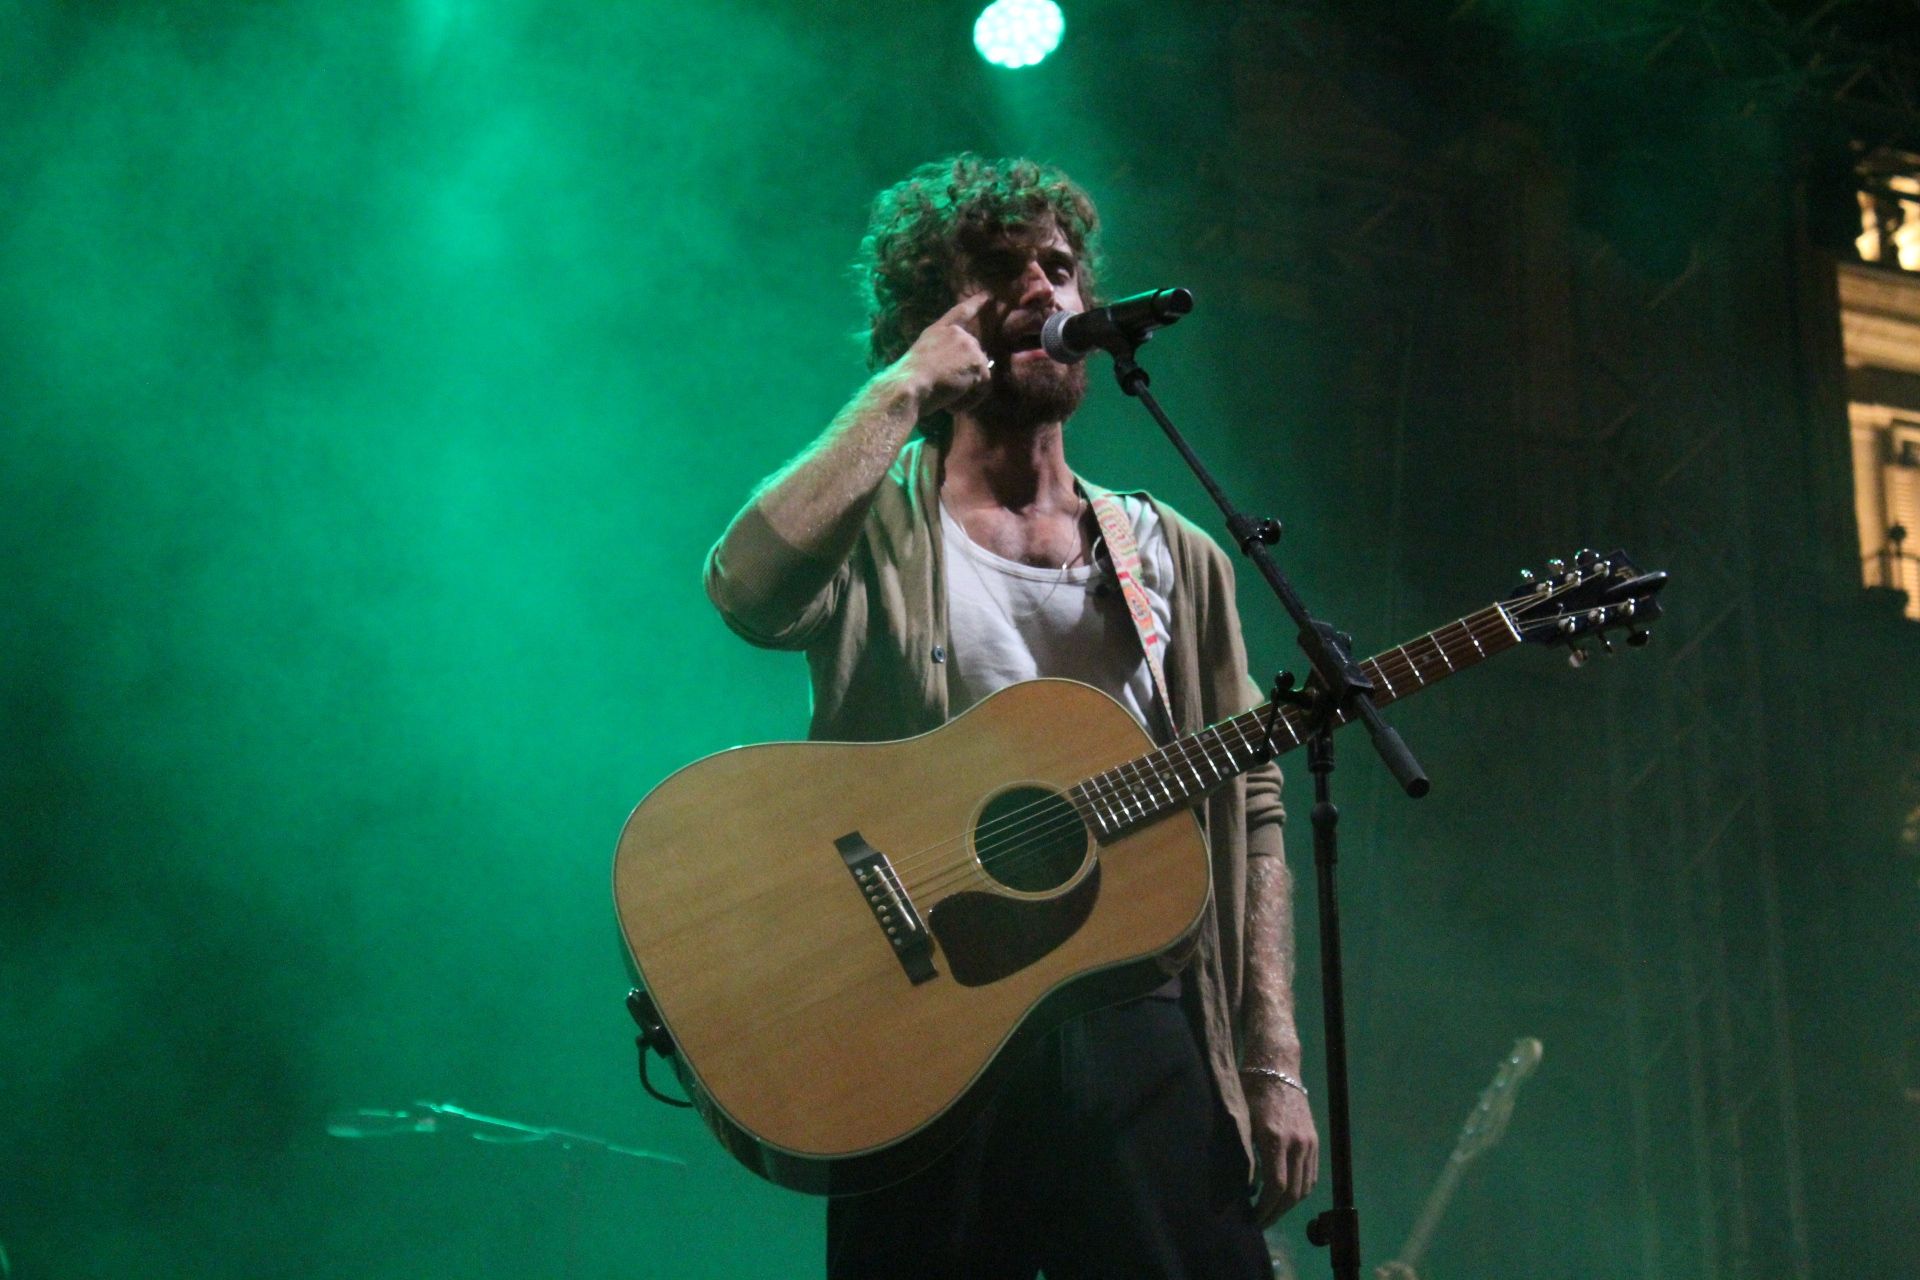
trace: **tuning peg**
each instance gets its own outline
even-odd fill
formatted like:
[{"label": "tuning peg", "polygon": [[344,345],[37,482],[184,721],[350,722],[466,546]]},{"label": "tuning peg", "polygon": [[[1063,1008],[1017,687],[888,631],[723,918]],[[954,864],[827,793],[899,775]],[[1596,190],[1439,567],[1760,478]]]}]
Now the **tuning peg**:
[{"label": "tuning peg", "polygon": [[1524,585],[1530,585],[1535,581],[1536,576],[1532,570],[1523,568],[1519,574],[1520,581]]},{"label": "tuning peg", "polygon": [[1554,576],[1558,576],[1564,573],[1566,569],[1566,562],[1558,558],[1553,558],[1546,561],[1546,566],[1550,574]]},{"label": "tuning peg", "polygon": [[1642,647],[1648,643],[1651,637],[1650,631],[1645,629],[1637,629],[1630,631],[1626,642],[1632,647]]},{"label": "tuning peg", "polygon": [[1603,654],[1610,656],[1616,651],[1609,635],[1605,631],[1601,631],[1596,634],[1596,639]]},{"label": "tuning peg", "polygon": [[1591,653],[1577,645],[1570,645],[1568,652],[1568,663],[1571,668],[1577,670],[1583,667],[1591,658]]},{"label": "tuning peg", "polygon": [[1584,571],[1590,570],[1599,564],[1599,554],[1589,548],[1584,548],[1576,554],[1575,563]]}]

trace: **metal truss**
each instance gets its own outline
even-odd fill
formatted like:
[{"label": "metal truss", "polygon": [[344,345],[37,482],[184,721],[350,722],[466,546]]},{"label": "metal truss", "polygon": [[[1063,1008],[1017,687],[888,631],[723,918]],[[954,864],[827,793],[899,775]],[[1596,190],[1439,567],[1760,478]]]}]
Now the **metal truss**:
[{"label": "metal truss", "polygon": [[[1580,457],[1596,524],[1633,530],[1680,580],[1655,647],[1607,700],[1608,818],[1617,900],[1615,929],[1634,1187],[1639,1203],[1638,1274],[1645,1280],[1736,1280],[1811,1275],[1786,998],[1772,787],[1765,764],[1769,718],[1754,589],[1757,582],[1749,425],[1778,415],[1736,367],[1747,276],[1734,260],[1740,236],[1723,225],[1695,236],[1678,268],[1657,279],[1598,241],[1575,253],[1571,273],[1578,412],[1541,445]],[[1239,61],[1241,131],[1264,136],[1289,130],[1289,163],[1243,175],[1247,206],[1269,225],[1276,209],[1316,211],[1243,238],[1250,281],[1281,281],[1265,308],[1284,311],[1293,281],[1365,287],[1440,274],[1449,187],[1394,131],[1321,84],[1337,77],[1337,50],[1363,40],[1323,3],[1242,6],[1240,46],[1265,55]],[[1581,78],[1713,79],[1732,108],[1771,96],[1824,99],[1844,114],[1873,118],[1886,141],[1920,132],[1912,42],[1869,43],[1870,6],[1835,0],[1799,11],[1763,0],[1695,0],[1691,3],[1572,0],[1546,14],[1551,31],[1530,30],[1528,51],[1572,70],[1507,98],[1521,112]],[[1516,0],[1466,0],[1441,27],[1507,22]],[[1433,48],[1453,79],[1472,85],[1473,40]]]},{"label": "metal truss", "polygon": [[1609,699],[1608,731],[1612,841],[1617,883],[1620,969],[1641,1225],[1640,1254],[1646,1280],[1724,1280],[1810,1274],[1785,991],[1771,786],[1766,761],[1767,710],[1753,584],[1767,579],[1754,562],[1748,425],[1764,413],[1726,354],[1740,294],[1724,251],[1697,243],[1683,268],[1670,280],[1645,279],[1603,249],[1588,254],[1577,270],[1578,320],[1589,384],[1581,398],[1596,459],[1611,469],[1608,500],[1618,523],[1652,534],[1683,586],[1672,594],[1653,690],[1638,672],[1631,698],[1622,690]]},{"label": "metal truss", "polygon": [[1907,0],[1573,0],[1544,14],[1525,0],[1463,0],[1450,12],[1451,21],[1509,29],[1524,25],[1532,48],[1598,76],[1739,85],[1749,95],[1742,109],[1756,97],[1792,97],[1827,105],[1875,142],[1895,144],[1920,138],[1920,1]]}]

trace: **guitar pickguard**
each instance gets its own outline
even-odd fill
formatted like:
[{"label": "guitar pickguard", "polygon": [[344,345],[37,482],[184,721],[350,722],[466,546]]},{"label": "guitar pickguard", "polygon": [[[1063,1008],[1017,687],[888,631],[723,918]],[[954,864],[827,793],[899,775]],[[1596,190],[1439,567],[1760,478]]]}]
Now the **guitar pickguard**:
[{"label": "guitar pickguard", "polygon": [[1100,866],[1097,860],[1079,883],[1057,897],[1039,900],[1012,898],[989,892],[967,891],[946,897],[929,909],[929,922],[955,981],[964,986],[981,986],[999,981],[1031,965],[1059,947],[1083,925],[1092,912],[1100,887]]}]

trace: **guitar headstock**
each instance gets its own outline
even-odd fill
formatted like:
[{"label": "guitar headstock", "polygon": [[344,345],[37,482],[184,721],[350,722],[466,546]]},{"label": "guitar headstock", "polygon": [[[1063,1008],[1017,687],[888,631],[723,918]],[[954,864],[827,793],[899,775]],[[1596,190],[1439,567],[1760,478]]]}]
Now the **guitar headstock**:
[{"label": "guitar headstock", "polygon": [[1518,1088],[1536,1069],[1543,1057],[1543,1044],[1535,1037],[1520,1038],[1502,1063],[1465,1124],[1452,1159],[1461,1165],[1482,1154],[1496,1143],[1504,1133],[1512,1117]]},{"label": "guitar headstock", "polygon": [[1665,571],[1641,573],[1622,549],[1604,556],[1584,549],[1570,562],[1549,559],[1544,577],[1523,571],[1521,583],[1501,604],[1523,641],[1570,647],[1569,662],[1578,668],[1591,656],[1591,649],[1582,647],[1583,641],[1594,640],[1602,651],[1612,652],[1610,633],[1626,628],[1628,645],[1644,645],[1650,637],[1650,625],[1662,615],[1657,595],[1669,580]]}]

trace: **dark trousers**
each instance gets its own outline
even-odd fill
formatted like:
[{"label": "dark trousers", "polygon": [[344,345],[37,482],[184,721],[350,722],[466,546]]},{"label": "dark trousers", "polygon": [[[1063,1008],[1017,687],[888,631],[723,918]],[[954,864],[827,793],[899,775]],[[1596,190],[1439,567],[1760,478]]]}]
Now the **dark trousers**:
[{"label": "dark trousers", "polygon": [[880,1192],[828,1201],[828,1269],[830,1280],[925,1277],[929,1280],[1031,1280],[1041,1270],[1049,1280],[1254,1280],[1272,1276],[1270,1259],[1250,1209],[1246,1160],[1178,1000],[1151,997],[1083,1016],[1046,1037],[1018,1064],[958,1145],[923,1172]]}]

